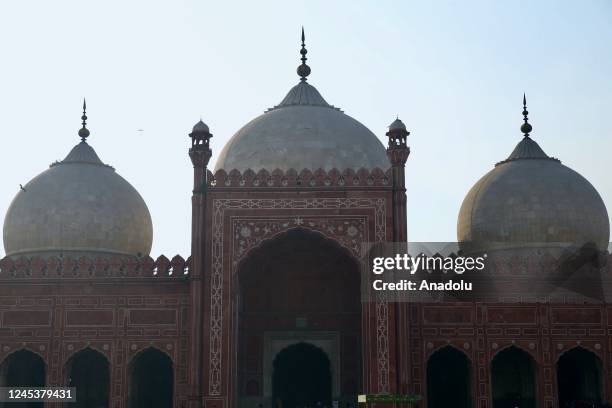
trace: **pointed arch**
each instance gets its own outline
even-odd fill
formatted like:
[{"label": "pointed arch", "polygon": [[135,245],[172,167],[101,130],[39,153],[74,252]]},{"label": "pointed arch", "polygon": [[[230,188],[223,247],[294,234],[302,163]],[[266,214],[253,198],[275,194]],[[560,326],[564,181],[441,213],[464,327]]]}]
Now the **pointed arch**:
[{"label": "pointed arch", "polygon": [[109,407],[110,397],[110,364],[108,358],[101,352],[89,346],[87,346],[72,354],[66,363],[65,370],[68,386],[76,388],[76,403],[74,403],[74,408],[104,407]]},{"label": "pointed arch", "polygon": [[273,401],[279,401],[284,406],[315,406],[319,404],[330,407],[332,394],[332,378],[330,358],[324,350],[308,342],[299,342],[287,346],[275,356],[273,364]]},{"label": "pointed arch", "polygon": [[536,364],[532,355],[525,350],[513,344],[512,344],[497,351],[491,360],[491,392],[493,408],[511,408],[519,406],[526,408],[536,408]]},{"label": "pointed arch", "polygon": [[139,350],[131,356],[128,360],[128,366],[129,366],[143,353],[151,350],[155,352],[158,352],[165,355],[170,361],[173,366],[174,364],[174,357],[169,353],[165,350],[157,345],[152,344]]},{"label": "pointed arch", "polygon": [[601,350],[598,350],[585,344],[581,344],[579,341],[575,346],[569,347],[558,354],[556,358],[556,363],[566,354],[578,348],[583,350],[592,354],[600,360],[603,360],[604,356],[603,354],[602,356]]},{"label": "pointed arch", "polygon": [[[46,381],[46,372],[47,366],[43,358],[37,353],[25,348],[13,352],[7,356],[5,358],[0,365],[0,386],[17,387],[40,387],[45,385]],[[20,404],[22,408],[43,408],[43,402],[28,403]]]},{"label": "pointed arch", "polygon": [[85,344],[83,344],[76,348],[70,351],[70,353],[65,354],[64,363],[65,368],[72,358],[77,354],[85,350],[89,349],[99,354],[110,363],[110,358],[109,353],[98,346],[94,344],[90,344],[88,342]]},{"label": "pointed arch", "polygon": [[471,366],[472,362],[472,356],[468,354],[465,350],[461,348],[457,345],[453,343],[449,342],[447,343],[441,344],[430,349],[426,355],[426,360],[430,360],[428,359],[437,352],[448,347],[453,349],[465,355],[465,356],[468,360]]},{"label": "pointed arch", "polygon": [[[364,306],[361,300],[361,285],[360,264],[353,255],[336,241],[319,232],[297,227],[282,232],[254,247],[237,267],[238,271],[231,279],[235,289],[233,300],[237,318],[236,334],[238,355],[233,369],[236,373],[237,397],[246,403],[249,392],[246,386],[255,377],[249,370],[248,360],[259,360],[264,370],[260,378],[263,385],[260,398],[274,398],[273,358],[276,352],[295,342],[295,338],[302,336],[300,341],[308,342],[307,338],[317,337],[319,342],[310,343],[327,351],[332,364],[332,392],[339,397],[348,395],[348,386],[352,390],[361,388],[363,358],[362,347],[362,319]],[[340,354],[340,345],[351,352]],[[305,389],[318,380],[303,383]],[[313,387],[312,394],[317,393]]]},{"label": "pointed arch", "polygon": [[174,397],[174,365],[172,359],[168,354],[153,346],[151,346],[142,350],[133,356],[128,366],[128,408],[172,408]]},{"label": "pointed arch", "polygon": [[519,344],[513,343],[511,342],[509,343],[501,346],[494,350],[491,355],[490,358],[492,360],[499,354],[504,351],[510,348],[515,348],[519,350],[528,354],[530,358],[531,358],[535,361],[537,360],[537,356],[534,350],[531,350]]},{"label": "pointed arch", "polygon": [[580,345],[578,345],[566,351],[559,356],[556,365],[556,374],[559,403],[560,407],[568,406],[578,401],[593,404],[599,404],[604,400],[603,367],[601,358],[594,352]]},{"label": "pointed arch", "polygon": [[333,249],[354,264],[355,270],[360,271],[361,266],[360,261],[351,250],[335,239],[316,229],[300,226],[298,227],[292,227],[270,235],[265,238],[252,243],[240,258],[233,269],[233,273],[236,284],[234,288],[234,296],[240,289],[240,283],[243,279],[240,272],[245,269],[247,265],[252,259],[260,254],[264,253],[277,244],[297,235],[301,234],[315,242]]},{"label": "pointed arch", "polygon": [[472,366],[469,357],[461,350],[449,344],[438,349],[431,353],[427,361],[427,404],[428,408],[445,408],[451,406],[458,408],[468,408],[472,406]]},{"label": "pointed arch", "polygon": [[355,248],[351,248],[331,235],[327,233],[318,226],[314,225],[310,226],[301,226],[287,227],[275,232],[272,232],[252,240],[244,249],[240,256],[234,272],[239,271],[242,267],[247,259],[254,253],[262,251],[274,243],[285,239],[289,236],[296,233],[303,233],[308,236],[315,238],[333,247],[354,261],[359,266],[360,260],[357,255]]},{"label": "pointed arch", "polygon": [[32,353],[39,357],[45,365],[45,370],[48,366],[48,365],[45,359],[45,356],[39,351],[27,345],[25,345],[8,353],[1,359],[0,360],[0,364],[3,364],[5,360],[13,354],[20,351],[24,351]]}]

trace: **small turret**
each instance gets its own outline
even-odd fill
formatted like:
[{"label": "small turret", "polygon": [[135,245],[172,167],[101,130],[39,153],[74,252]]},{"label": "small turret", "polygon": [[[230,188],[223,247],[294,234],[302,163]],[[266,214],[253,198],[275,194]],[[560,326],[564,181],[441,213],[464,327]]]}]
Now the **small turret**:
[{"label": "small turret", "polygon": [[391,163],[392,167],[404,166],[409,155],[410,151],[409,147],[407,145],[407,137],[411,134],[407,130],[405,124],[397,117],[389,126],[389,130],[386,134],[389,138],[387,150],[387,155]]},{"label": "small turret", "polygon": [[193,126],[191,134],[189,132],[189,136],[192,140],[192,148],[198,146],[202,146],[205,148],[209,148],[209,142],[213,135],[209,132],[209,128],[201,119]]},{"label": "small turret", "polygon": [[192,141],[192,145],[188,152],[194,168],[194,192],[200,191],[205,188],[207,173],[207,166],[212,155],[212,151],[210,147],[210,140],[212,137],[208,126],[200,119],[193,127],[192,132],[188,134]]}]

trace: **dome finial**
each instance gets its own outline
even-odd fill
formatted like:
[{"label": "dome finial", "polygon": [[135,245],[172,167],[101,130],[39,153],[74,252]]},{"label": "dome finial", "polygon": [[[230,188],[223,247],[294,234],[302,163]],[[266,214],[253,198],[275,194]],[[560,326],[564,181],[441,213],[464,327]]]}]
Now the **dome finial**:
[{"label": "dome finial", "polygon": [[79,131],[78,134],[81,138],[82,142],[85,142],[86,138],[90,135],[90,133],[86,126],[87,125],[86,120],[87,122],[86,109],[86,101],[84,97],[83,106],[83,115],[81,116],[82,122],[82,127]]},{"label": "dome finial", "polygon": [[524,137],[529,137],[529,133],[532,131],[532,127],[528,122],[528,113],[526,102],[526,97],[524,92],[523,99],[523,109],[522,113],[524,117],[524,123],[522,124],[520,129],[523,134],[524,132]]},{"label": "dome finial", "polygon": [[305,78],[310,74],[311,70],[309,66],[306,63],[307,58],[306,57],[307,51],[305,47],[305,38],[304,29],[302,26],[301,40],[302,42],[301,47],[302,47],[300,51],[302,64],[297,68],[297,72],[300,77],[300,81],[304,82],[308,79]]}]

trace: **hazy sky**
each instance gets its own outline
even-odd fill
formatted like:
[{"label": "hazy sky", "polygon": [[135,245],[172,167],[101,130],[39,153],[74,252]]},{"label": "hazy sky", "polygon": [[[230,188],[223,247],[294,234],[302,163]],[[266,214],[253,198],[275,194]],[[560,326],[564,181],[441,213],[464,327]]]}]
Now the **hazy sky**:
[{"label": "hazy sky", "polygon": [[305,25],[312,82],[327,100],[363,123],[383,140],[386,127],[398,114],[412,133],[408,140],[412,150],[407,166],[409,238],[414,241],[455,241],[456,219],[463,197],[476,180],[509,154],[520,138],[522,92],[526,91],[534,137],[545,151],[585,176],[597,188],[612,213],[612,1],[396,1],[228,2],[224,1],[3,1],[0,5],[0,152],[0,222],[18,188],[58,159],[63,159],[78,139],[82,98],[87,96],[91,144],[101,157],[137,188],[149,206],[154,221],[153,255],[190,254],[190,195],[193,171],[187,154],[189,129],[201,116],[214,133],[212,167],[224,143],[245,123],[280,101],[298,79],[300,26]]}]

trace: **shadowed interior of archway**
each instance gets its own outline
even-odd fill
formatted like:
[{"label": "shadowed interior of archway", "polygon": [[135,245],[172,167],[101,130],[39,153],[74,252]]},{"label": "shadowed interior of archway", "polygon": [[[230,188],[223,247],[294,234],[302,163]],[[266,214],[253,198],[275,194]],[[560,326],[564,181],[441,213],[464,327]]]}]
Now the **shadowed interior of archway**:
[{"label": "shadowed interior of archway", "polygon": [[428,408],[467,408],[471,407],[471,394],[470,383],[471,375],[470,362],[464,353],[450,346],[446,346],[432,354],[427,363],[427,404]]},{"label": "shadowed interior of archway", "polygon": [[517,407],[526,408],[535,408],[536,404],[535,385],[535,371],[533,359],[528,353],[516,347],[509,347],[499,352],[494,358],[491,364],[491,374],[492,386],[493,408],[513,408]]},{"label": "shadowed interior of archway", "polygon": [[[265,381],[272,382],[271,361],[264,365],[264,354],[266,334],[290,333],[299,339],[301,332],[309,338],[322,333],[335,333],[339,343],[337,360],[339,372],[332,372],[332,384],[336,377],[338,389],[330,391],[330,396],[336,398],[353,398],[361,387],[361,313],[359,264],[348,252],[334,241],[324,238],[321,234],[302,229],[294,229],[280,235],[254,249],[240,265],[238,272],[239,290],[235,299],[238,311],[238,357],[237,364],[238,386],[237,394],[240,399],[248,399],[244,406],[260,401],[266,404],[272,404],[272,389],[265,390]],[[288,355],[297,364],[312,363],[298,358],[297,353]],[[318,389],[319,385],[306,385],[304,389]],[[308,347],[301,345],[299,349],[308,354]],[[308,379],[304,380],[316,383],[319,379]],[[295,370],[307,369],[298,365]],[[325,376],[326,370],[322,368],[321,375]],[[315,358],[317,354],[312,351],[311,358]],[[325,358],[333,359],[331,355]]]},{"label": "shadowed interior of archway", "polygon": [[593,404],[598,404],[603,401],[602,368],[602,364],[600,359],[593,353],[581,347],[577,347],[562,354],[557,363],[557,382],[560,408],[566,408],[574,406],[578,402]]},{"label": "shadowed interior of archway", "polygon": [[331,389],[332,383],[329,359],[323,350],[313,345],[301,342],[287,347],[276,356],[273,366],[273,401],[282,403],[282,408],[313,406],[321,405],[331,407]]},{"label": "shadowed interior of archway", "polygon": [[89,348],[87,348],[73,355],[67,366],[69,375],[68,383],[70,387],[76,387],[76,403],[71,404],[71,408],[104,408],[109,406],[109,396],[110,374],[108,360],[100,353]]},{"label": "shadowed interior of archway", "polygon": [[162,352],[154,348],[149,348],[137,354],[130,365],[129,392],[129,408],[173,408],[173,390],[174,386],[172,362],[170,358]]},{"label": "shadowed interior of archway", "polygon": [[[0,386],[9,387],[39,387],[45,385],[46,368],[43,359],[38,355],[28,350],[20,350],[11,354],[5,359],[0,367]],[[29,402],[25,403],[0,403],[0,407],[31,408],[43,408],[43,402]]]}]

